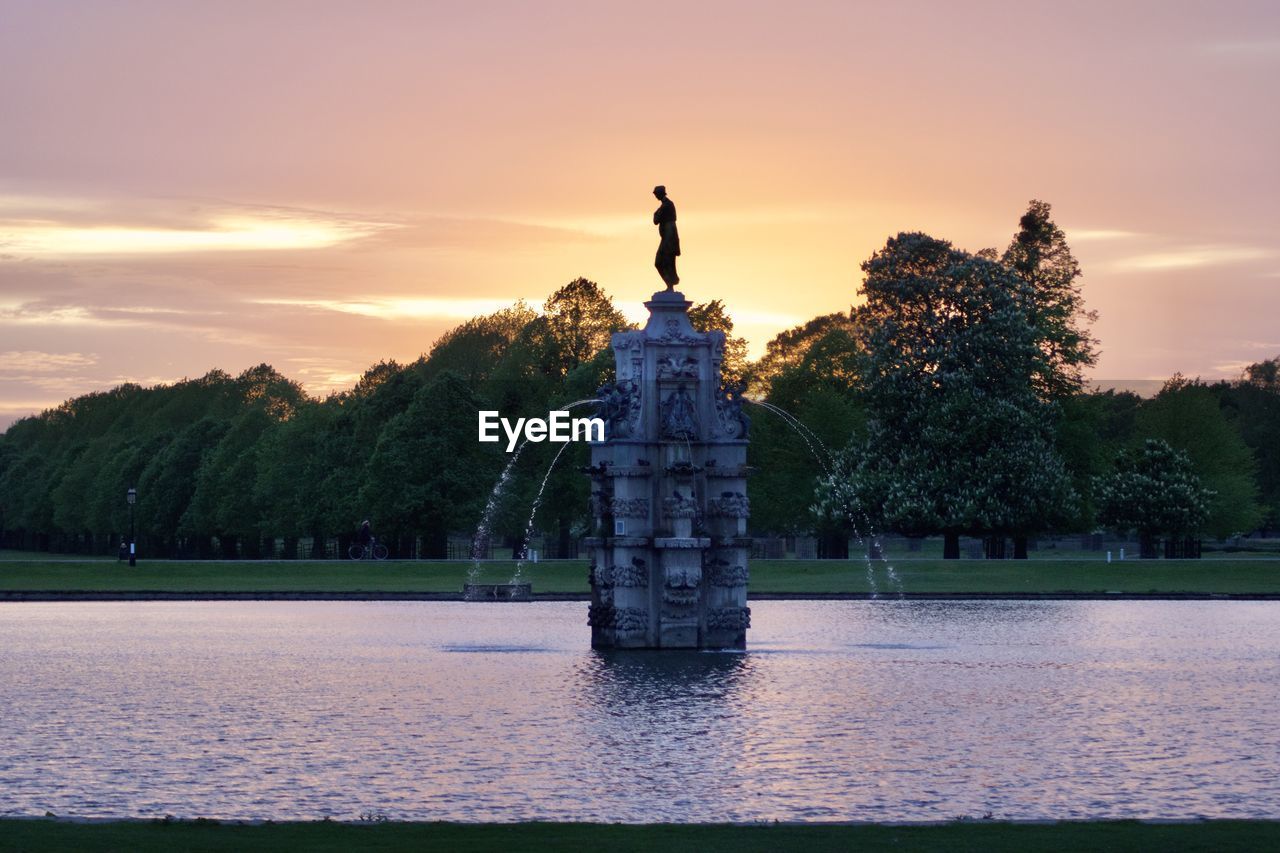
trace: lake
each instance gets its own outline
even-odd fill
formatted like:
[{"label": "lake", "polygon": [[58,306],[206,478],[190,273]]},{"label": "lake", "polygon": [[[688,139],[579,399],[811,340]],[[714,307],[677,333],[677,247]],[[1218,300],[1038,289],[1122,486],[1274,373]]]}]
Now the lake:
[{"label": "lake", "polygon": [[301,819],[371,816],[417,820],[787,821],[947,819],[991,813],[995,818],[1280,818],[1280,603],[1177,601],[759,601],[744,653],[591,651],[584,603],[478,604],[443,602],[137,602],[0,603],[0,814]]}]

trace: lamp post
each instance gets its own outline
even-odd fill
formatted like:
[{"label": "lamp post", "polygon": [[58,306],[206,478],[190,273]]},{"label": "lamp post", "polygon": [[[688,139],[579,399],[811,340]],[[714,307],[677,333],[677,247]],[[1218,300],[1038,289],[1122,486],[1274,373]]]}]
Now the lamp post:
[{"label": "lamp post", "polygon": [[127,502],[129,506],[130,516],[129,559],[129,566],[136,566],[136,548],[134,518],[134,507],[137,497],[137,491],[135,487],[130,487],[127,492]]}]

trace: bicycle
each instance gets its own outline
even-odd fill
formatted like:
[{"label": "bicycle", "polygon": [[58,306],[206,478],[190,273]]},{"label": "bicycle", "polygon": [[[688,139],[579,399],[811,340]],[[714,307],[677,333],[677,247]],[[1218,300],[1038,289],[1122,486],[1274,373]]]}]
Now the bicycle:
[{"label": "bicycle", "polygon": [[375,538],[371,539],[369,544],[363,546],[359,543],[355,543],[350,546],[348,550],[348,555],[350,559],[355,560],[367,559],[380,560],[384,560],[388,558],[388,548]]}]

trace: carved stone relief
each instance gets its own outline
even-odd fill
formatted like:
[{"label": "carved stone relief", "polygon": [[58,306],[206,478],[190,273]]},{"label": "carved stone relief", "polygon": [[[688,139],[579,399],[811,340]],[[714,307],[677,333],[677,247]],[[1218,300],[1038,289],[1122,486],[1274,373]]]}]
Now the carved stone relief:
[{"label": "carved stone relief", "polygon": [[720,497],[707,499],[707,515],[714,517],[737,518],[748,518],[750,513],[749,499],[744,493],[723,493]]}]

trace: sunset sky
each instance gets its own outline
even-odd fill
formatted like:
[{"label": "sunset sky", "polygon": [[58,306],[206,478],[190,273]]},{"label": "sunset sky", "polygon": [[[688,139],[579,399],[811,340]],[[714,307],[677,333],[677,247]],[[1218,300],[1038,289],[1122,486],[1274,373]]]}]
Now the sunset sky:
[{"label": "sunset sky", "polygon": [[722,298],[757,353],[776,331],[855,303],[860,262],[898,230],[924,230],[971,250],[1006,245],[1029,198],[1049,201],[1085,271],[1084,290],[1103,352],[1095,377],[1236,376],[1243,364],[1280,354],[1280,3],[636,3],[0,2],[0,425],[82,393],[132,381],[150,384],[269,362],[316,393],[346,387],[378,359],[414,360],[448,326],[523,298],[537,307],[553,289],[580,275],[600,282],[632,317],[655,289],[652,185],[665,183],[680,213],[682,291],[695,300]]}]

